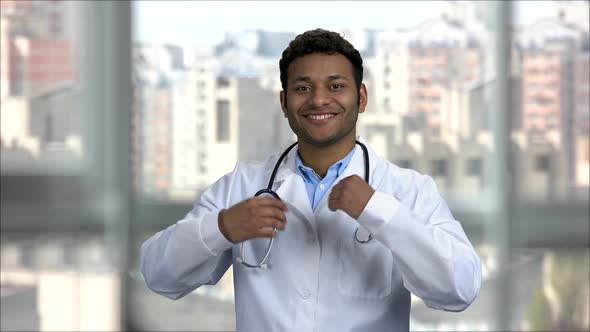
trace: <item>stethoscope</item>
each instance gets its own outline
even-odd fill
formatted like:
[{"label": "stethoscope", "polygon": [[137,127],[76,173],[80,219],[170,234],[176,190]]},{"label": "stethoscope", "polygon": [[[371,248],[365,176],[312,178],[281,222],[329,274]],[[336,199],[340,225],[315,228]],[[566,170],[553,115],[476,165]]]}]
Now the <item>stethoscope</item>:
[{"label": "stethoscope", "polygon": [[[279,196],[272,188],[276,174],[282,162],[291,149],[297,145],[298,142],[294,143],[285,150],[279,158],[275,165],[269,181],[268,187],[260,190],[253,197],[257,197],[263,194],[268,194],[277,199],[281,200]],[[266,262],[271,250],[274,238],[271,237],[264,258],[257,264],[251,264],[246,262],[244,252],[245,252],[244,241],[241,242],[240,255],[236,260],[238,262],[249,268],[267,268]],[[357,140],[355,142],[361,147],[363,151],[365,170],[365,181],[369,184],[369,158],[367,149],[365,145]],[[356,228],[354,235],[355,240],[360,243],[366,243],[372,240],[372,235],[369,233],[367,240],[359,240],[358,235],[359,227]],[[276,227],[272,229],[276,232]]]}]

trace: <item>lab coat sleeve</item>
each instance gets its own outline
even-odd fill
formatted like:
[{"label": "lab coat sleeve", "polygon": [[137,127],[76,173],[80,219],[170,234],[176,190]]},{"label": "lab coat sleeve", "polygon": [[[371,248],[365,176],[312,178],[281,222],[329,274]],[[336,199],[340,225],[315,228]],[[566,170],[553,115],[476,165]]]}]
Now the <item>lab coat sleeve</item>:
[{"label": "lab coat sleeve", "polygon": [[155,292],[172,299],[179,299],[202,285],[216,284],[232,263],[232,243],[223,236],[218,227],[218,215],[220,210],[227,207],[229,192],[233,185],[235,171],[223,177],[205,191],[189,213],[181,220],[156,234],[143,243],[141,250],[141,271],[148,287]]},{"label": "lab coat sleeve", "polygon": [[376,191],[358,219],[359,223],[371,233],[374,238],[390,249],[397,267],[401,272],[404,285],[410,292],[421,298],[428,307],[449,311],[462,311],[473,302],[479,291],[481,284],[481,266],[480,259],[467,238],[459,222],[454,219],[445,202],[438,192],[432,178],[423,176],[415,197],[401,203],[392,195]]}]

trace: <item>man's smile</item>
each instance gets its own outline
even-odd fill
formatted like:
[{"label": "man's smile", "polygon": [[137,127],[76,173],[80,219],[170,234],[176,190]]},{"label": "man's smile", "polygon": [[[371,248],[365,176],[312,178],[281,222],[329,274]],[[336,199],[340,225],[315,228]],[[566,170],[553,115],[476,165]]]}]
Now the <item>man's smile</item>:
[{"label": "man's smile", "polygon": [[321,113],[314,113],[304,114],[303,116],[307,121],[308,122],[312,124],[317,124],[317,125],[326,123],[333,119],[337,116],[339,115],[339,113],[331,112],[323,112]]}]

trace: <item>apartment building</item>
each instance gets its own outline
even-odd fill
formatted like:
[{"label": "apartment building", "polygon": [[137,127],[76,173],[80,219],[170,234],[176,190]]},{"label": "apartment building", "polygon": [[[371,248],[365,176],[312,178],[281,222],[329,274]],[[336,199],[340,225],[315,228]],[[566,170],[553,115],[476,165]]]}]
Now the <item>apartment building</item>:
[{"label": "apartment building", "polygon": [[2,98],[11,95],[25,96],[31,98],[71,86],[77,78],[77,59],[74,52],[74,47],[75,36],[65,15],[76,10],[76,5],[66,1],[38,2],[9,2],[2,2],[2,14],[0,48],[2,67],[0,72],[1,94]]},{"label": "apartment building", "polygon": [[134,183],[142,196],[157,199],[166,199],[172,184],[172,170],[173,142],[172,138],[173,122],[173,89],[176,82],[170,72],[172,71],[170,54],[160,47],[148,47],[142,48],[136,46],[134,52],[135,65],[133,76],[135,89],[133,103],[134,107],[132,141],[136,144],[133,148],[134,155],[133,159]]},{"label": "apartment building", "polygon": [[569,198],[570,192],[568,174],[567,170],[568,164],[565,157],[566,152],[561,141],[561,134],[555,130],[548,132],[546,136],[547,139],[539,140],[538,136],[526,130],[521,130],[512,132],[512,154],[515,159],[512,178],[515,183],[513,185],[515,198],[521,201],[535,202],[560,201]]},{"label": "apartment building", "polygon": [[575,128],[574,130],[578,136],[588,137],[590,134],[590,52],[587,48],[577,54],[574,59],[573,80],[574,89],[573,93],[574,121]]},{"label": "apartment building", "polygon": [[76,19],[70,19],[79,11],[79,4],[67,1],[37,2],[3,1],[1,6],[0,35],[0,89],[1,137],[3,154],[23,159],[17,165],[23,165],[23,169],[33,167],[47,153],[53,154],[67,152],[80,158],[82,154],[82,144],[79,130],[80,124],[80,114],[72,107],[77,99],[76,88],[78,81],[78,55],[75,51],[78,34],[72,27]]},{"label": "apartment building", "polygon": [[589,23],[590,17],[590,2],[587,0],[561,0],[559,1],[552,1],[553,6],[552,10],[553,16],[568,25],[576,27],[586,33],[586,35],[590,34],[590,27]]},{"label": "apartment building", "polygon": [[446,124],[443,118],[443,97],[452,84],[474,84],[483,81],[483,52],[476,38],[460,23],[443,18],[439,18],[426,21],[413,30],[381,33],[377,34],[377,46],[376,59],[373,63],[372,69],[377,107],[384,116],[393,113],[424,113],[425,123],[433,136],[441,136]]},{"label": "apartment building", "polygon": [[[555,18],[544,18],[534,23],[517,34],[516,47],[520,55],[520,61],[522,80],[522,94],[523,128],[528,131],[540,133],[561,128],[570,131],[575,107],[574,96],[576,81],[587,82],[587,73],[577,73],[577,69],[585,69],[583,52],[588,46],[587,36],[580,29],[571,26]],[[580,93],[580,97],[584,97],[583,89]]]},{"label": "apartment building", "polygon": [[199,71],[208,65],[199,62],[181,82],[177,82],[176,86],[172,89],[172,105],[171,109],[173,122],[172,135],[172,181],[169,191],[170,199],[177,200],[193,200],[196,194],[233,169],[237,161],[238,147],[238,125],[237,78],[215,77],[214,72],[209,70]]},{"label": "apartment building", "polygon": [[263,160],[274,153],[280,152],[292,143],[296,141],[296,138],[289,126],[288,121],[283,115],[279,99],[279,92],[275,90],[263,86],[260,78],[238,78],[239,123],[238,127],[239,135],[239,160]]},{"label": "apartment building", "polygon": [[[520,59],[522,86],[522,129],[533,137],[536,146],[542,144],[549,145],[560,144],[554,148],[560,156],[555,161],[556,165],[552,165],[558,173],[562,168],[564,173],[573,175],[565,179],[555,180],[563,183],[556,186],[556,195],[566,198],[574,198],[578,182],[585,182],[576,178],[584,166],[579,160],[578,153],[584,155],[577,146],[588,136],[589,117],[588,112],[588,59],[587,55],[589,46],[588,35],[583,27],[567,21],[564,12],[560,12],[558,16],[541,19],[517,33],[516,46]],[[555,140],[555,135],[560,138]]]}]

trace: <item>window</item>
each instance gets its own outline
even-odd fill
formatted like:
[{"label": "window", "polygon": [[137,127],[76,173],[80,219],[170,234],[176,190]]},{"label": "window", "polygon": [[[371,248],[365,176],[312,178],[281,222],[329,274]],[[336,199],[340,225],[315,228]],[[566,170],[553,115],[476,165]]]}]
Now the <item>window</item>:
[{"label": "window", "polygon": [[402,168],[412,169],[413,167],[413,162],[410,160],[401,160],[398,162],[398,166]]},{"label": "window", "polygon": [[[369,91],[369,106],[379,118],[359,115],[358,132],[367,139],[375,123],[395,123],[395,130],[383,130],[384,138],[370,143],[384,151],[400,151],[398,165],[417,169],[433,177],[439,190],[482,258],[483,286],[474,310],[454,314],[452,319],[439,312],[424,307],[421,301],[412,301],[410,329],[414,331],[453,330],[564,330],[558,322],[572,322],[572,330],[589,330],[587,310],[565,310],[555,313],[547,303],[558,301],[565,308],[582,307],[577,303],[586,303],[587,295],[571,295],[568,289],[587,289],[588,207],[588,184],[587,154],[580,152],[559,161],[567,166],[547,176],[535,172],[536,155],[546,155],[539,168],[550,171],[560,154],[546,152],[546,148],[557,143],[547,140],[546,129],[541,129],[538,142],[531,138],[531,130],[526,126],[530,109],[542,115],[557,105],[552,97],[531,100],[533,96],[549,91],[565,91],[571,88],[570,72],[585,73],[589,70],[572,71],[565,62],[562,76],[544,73],[552,64],[544,56],[559,46],[547,30],[542,17],[557,17],[557,8],[566,3],[535,1],[453,1],[444,3],[447,20],[442,19],[441,10],[421,2],[362,2],[365,18],[352,17],[368,30],[342,31],[356,47],[360,45],[367,73],[380,73],[366,82]],[[208,83],[206,88],[193,93],[186,109],[206,111],[193,116],[207,128],[209,143],[199,140],[200,132],[191,132],[197,151],[208,151],[206,159],[196,154],[193,195],[178,196],[172,189],[162,195],[158,206],[143,204],[136,224],[143,238],[183,217],[191,207],[191,199],[217,178],[209,175],[223,164],[231,164],[249,149],[265,150],[263,156],[280,150],[280,136],[294,138],[288,128],[283,132],[275,129],[286,120],[270,118],[266,110],[280,110],[272,81],[278,82],[278,59],[287,42],[302,31],[294,14],[285,16],[275,31],[257,32],[251,21],[263,28],[269,26],[262,13],[277,11],[274,2],[250,2],[245,7],[239,2],[231,5],[245,21],[232,20],[234,32],[252,30],[244,34],[229,33],[223,19],[228,13],[226,3],[206,2],[133,2],[140,8],[136,22],[147,29],[156,25],[155,37],[168,32],[171,39],[164,44],[185,44],[190,47],[209,40],[196,57],[187,49],[185,56],[186,68]],[[217,286],[199,288],[181,301],[171,302],[154,295],[139,278],[135,279],[130,297],[137,306],[129,308],[137,330],[235,330],[231,275],[227,273]],[[251,146],[246,140],[236,142],[234,158],[230,153],[210,149],[213,141],[233,140],[234,131],[271,138],[272,144]],[[564,14],[564,23],[553,19],[550,24],[571,37],[579,34],[575,17]],[[465,83],[465,71],[460,68],[466,61],[486,69]],[[575,45],[587,45],[586,39],[564,47],[566,60],[586,53]],[[192,313],[167,322],[148,318],[188,310]],[[338,19],[359,11],[350,8],[357,2],[342,2]],[[515,54],[513,68],[498,68],[502,55]],[[281,2],[279,11],[294,13],[302,3]],[[519,26],[519,32],[514,31],[513,45],[506,45],[510,39],[500,27]],[[456,146],[448,141],[449,131],[466,135]],[[389,14],[388,26],[376,27],[378,13]],[[509,117],[518,117],[513,133],[503,126]],[[254,78],[264,82],[268,90],[240,81]],[[391,14],[414,20],[411,25],[403,27]],[[512,188],[533,196],[536,201],[526,200],[512,193]],[[513,107],[496,92],[513,92]],[[440,115],[415,114],[418,107],[428,110],[437,109]],[[512,302],[511,292],[514,288],[528,295]],[[587,2],[580,1],[575,12],[588,13]],[[146,129],[152,120],[146,119],[143,137],[148,140],[153,131]],[[501,77],[498,73],[514,73],[515,84]],[[560,96],[560,103],[574,105],[568,94]],[[523,264],[540,273],[531,274],[519,268]],[[505,168],[508,163],[515,174],[507,178]],[[386,96],[396,112],[387,113]],[[448,153],[440,154],[431,144],[440,145]],[[171,16],[174,24],[155,24]],[[556,284],[548,300],[544,290]],[[414,97],[419,93],[427,97],[421,104]],[[571,131],[573,142],[585,139]],[[184,113],[181,109],[171,108],[173,116]],[[251,105],[259,106],[266,111],[258,114]],[[556,151],[572,151],[562,145],[555,147]],[[439,104],[443,99],[450,101],[443,110]],[[544,116],[535,116],[535,121],[546,122]],[[155,306],[145,298],[161,300]],[[480,144],[480,139],[501,144]],[[571,158],[581,162],[575,165],[568,164]],[[136,41],[150,41],[141,34]],[[192,13],[187,21],[180,13]],[[462,41],[470,43],[474,49],[467,49]],[[557,284],[573,285],[561,290]],[[529,21],[519,21],[525,12]],[[563,247],[574,248],[571,252],[564,253]],[[401,76],[393,83],[391,74]],[[458,89],[452,88],[450,82],[456,82]],[[587,105],[583,98],[576,103]],[[305,14],[312,16],[320,9]],[[239,97],[233,98],[234,87]],[[442,99],[429,99],[438,94]],[[389,61],[381,61],[389,53]],[[523,94],[517,85],[521,81]],[[435,36],[426,32],[436,30]]]},{"label": "window", "polygon": [[[270,26],[265,15],[270,12],[295,12],[302,3],[263,1],[231,4],[245,21],[232,18],[234,32],[249,30],[246,39],[226,34],[227,3],[210,2],[116,1],[2,1],[1,92],[1,176],[2,330],[225,330],[236,330],[231,269],[215,286],[203,286],[179,301],[170,301],[148,290],[139,271],[139,248],[145,239],[181,219],[192,207],[192,201],[218,177],[210,175],[234,162],[245,149],[263,150],[264,155],[276,152],[293,137],[283,117],[267,118],[269,109],[281,114],[273,81],[278,81],[278,58],[287,41],[304,30],[297,25],[299,15],[284,15],[281,26]],[[573,71],[568,61],[560,62],[563,75],[545,74],[547,56],[561,41],[544,42],[556,31],[576,37],[580,23],[563,6],[582,6],[573,13],[588,13],[588,2],[498,1],[445,1],[451,25],[446,25],[437,8],[420,2],[363,2],[362,11],[371,14],[359,18],[354,1],[340,4],[337,24],[348,15],[365,27],[344,33],[361,52],[371,74],[399,71],[392,95],[370,93],[369,105],[379,117],[359,116],[359,135],[372,122],[392,124],[372,145],[386,151],[400,150],[398,166],[421,170],[434,177],[437,187],[483,260],[483,286],[475,305],[463,312],[450,314],[426,308],[420,300],[412,301],[410,324],[411,331],[504,330],[590,330],[588,309],[588,190],[589,186],[588,97],[582,94],[574,105],[569,92],[559,96],[560,104],[579,106],[579,117],[569,118],[580,130],[569,130],[558,115],[550,124],[563,140],[549,140],[544,126],[535,141],[528,128],[501,129],[511,115],[526,123],[530,96],[513,89],[515,108],[492,93],[515,87],[495,75],[513,71],[518,82],[537,84],[533,92],[567,91],[573,87],[588,89],[588,83],[572,83],[571,73],[588,75],[587,66]],[[447,32],[481,42],[475,60],[486,72],[464,91],[451,90],[443,82],[455,82],[458,76],[442,58],[462,62],[466,53],[451,40],[432,47],[430,39],[445,39]],[[431,124],[411,108],[432,109],[434,101],[397,103],[433,86],[457,106],[445,105],[455,129],[469,136],[444,155],[431,147],[447,140],[448,120],[444,112]],[[514,36],[517,71],[496,69],[498,56],[511,53],[502,43],[509,39],[491,28],[520,26]],[[411,66],[432,70],[430,55],[437,51],[454,57],[439,56],[440,79],[417,82]],[[233,140],[238,129],[251,134],[248,122],[262,124],[256,133],[272,142],[263,147]],[[587,40],[577,40],[555,56],[569,59],[587,55]],[[529,22],[505,22],[507,16],[517,20],[519,15],[495,15],[512,4],[531,17]],[[392,36],[400,53],[385,63],[377,58],[392,48],[386,39]],[[545,112],[560,105],[554,102],[537,108],[539,122],[546,122]],[[469,154],[482,137],[498,144],[485,144],[482,154]],[[544,32],[543,17],[557,17],[560,10],[564,21],[551,20],[552,31]],[[266,88],[238,82],[255,77],[260,72]],[[420,46],[426,56],[412,55],[415,50],[400,43],[400,37],[414,47]],[[378,13],[387,13],[389,25],[376,27]],[[186,83],[187,94],[171,93],[183,79]],[[387,113],[383,100],[389,96],[396,112]],[[131,55],[137,45],[143,51],[144,63]],[[383,88],[383,83],[366,80],[367,89]],[[391,15],[400,15],[413,21],[406,27]],[[254,114],[245,95],[265,113]],[[446,27],[435,34],[416,34],[439,26]],[[32,35],[52,46],[34,45]],[[481,17],[471,17],[469,6],[475,6]],[[131,40],[129,22],[138,25]],[[540,55],[527,65],[527,53]],[[509,164],[514,174],[506,178],[505,165]],[[527,77],[529,67],[538,71],[534,78]],[[477,121],[490,118],[500,127]],[[12,52],[15,40],[23,52]],[[275,124],[286,124],[288,129],[281,132]],[[57,79],[67,71],[68,80]],[[515,290],[522,296],[513,302]],[[556,302],[565,310],[553,310]],[[482,174],[479,180],[468,174]],[[129,266],[122,266],[128,254]],[[499,176],[483,177],[490,172]]]},{"label": "window", "polygon": [[[127,256],[127,232],[130,194],[133,181],[128,175],[131,171],[130,142],[140,137],[144,128],[131,125],[131,101],[134,95],[131,84],[131,44],[129,26],[131,5],[127,2],[110,3],[71,1],[1,1],[0,78],[1,140],[6,143],[16,139],[17,146],[0,146],[2,226],[1,234],[2,292],[0,330],[61,331],[87,329],[105,331],[128,330],[122,325],[120,286],[125,282],[118,275],[127,271],[122,262]],[[139,177],[145,164],[137,157],[133,174]],[[21,54],[14,63],[6,62],[7,54]],[[117,207],[112,209],[103,203],[115,198]]]},{"label": "window", "polygon": [[438,159],[440,160],[432,160],[431,163],[431,171],[433,176],[438,176],[443,177],[447,175],[447,160],[443,159]]},{"label": "window", "polygon": [[467,160],[466,165],[466,175],[473,176],[481,176],[482,172],[482,162],[481,158],[471,158]]},{"label": "window", "polygon": [[537,155],[535,158],[535,171],[541,172],[545,172],[549,171],[550,167],[550,159],[548,155]]},{"label": "window", "polygon": [[229,141],[230,137],[230,117],[229,102],[225,100],[219,100],[217,103],[217,132],[216,137],[218,142],[225,142]]},{"label": "window", "polygon": [[226,77],[218,77],[217,80],[217,86],[221,88],[225,87],[229,87],[230,86],[230,82],[228,78]]}]

